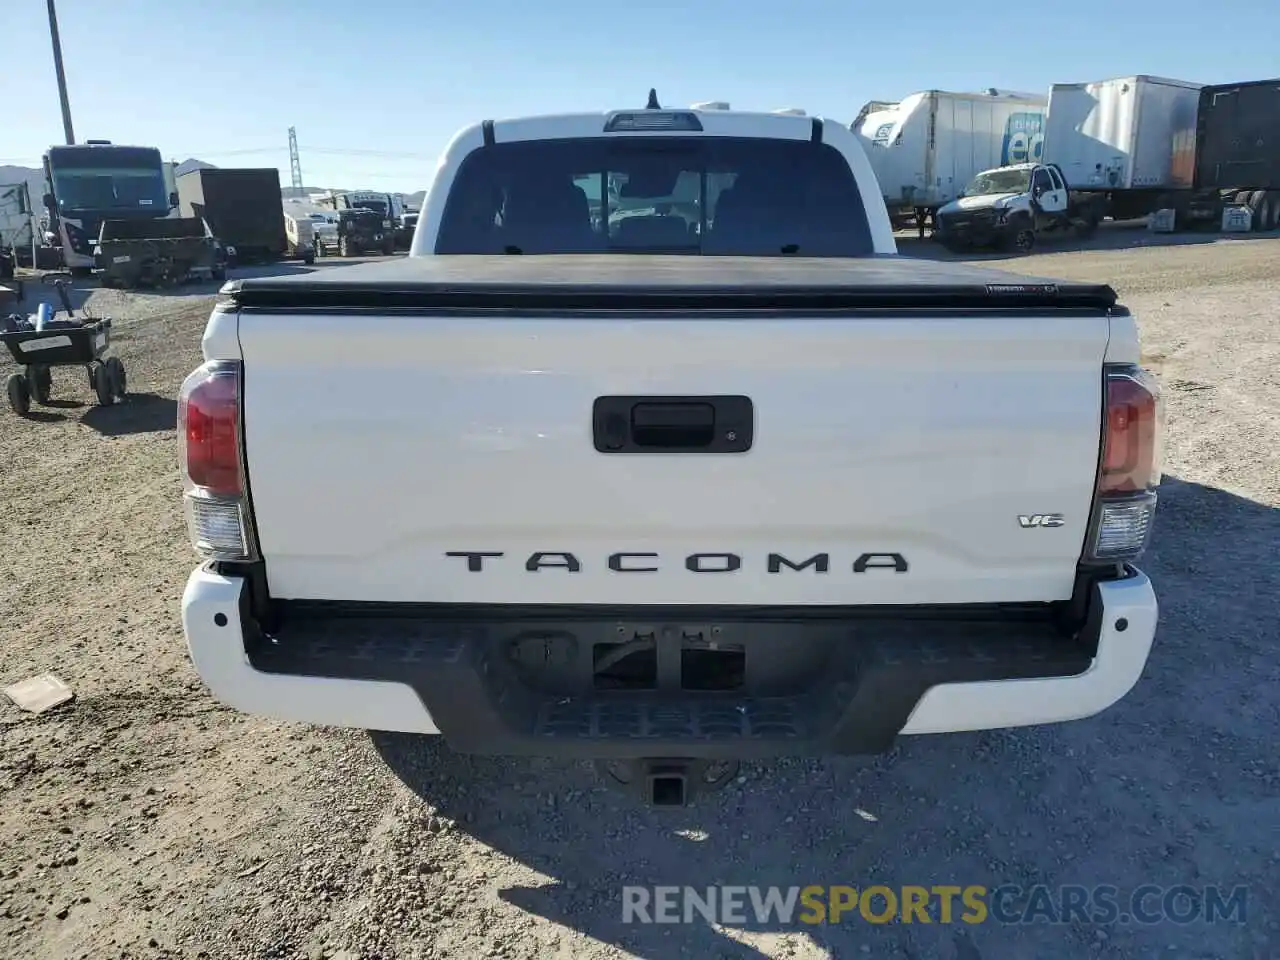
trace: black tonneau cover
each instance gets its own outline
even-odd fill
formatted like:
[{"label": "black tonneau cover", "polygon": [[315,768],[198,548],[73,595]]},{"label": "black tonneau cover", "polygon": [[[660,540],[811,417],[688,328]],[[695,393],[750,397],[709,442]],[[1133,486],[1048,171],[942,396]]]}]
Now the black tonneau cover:
[{"label": "black tonneau cover", "polygon": [[523,311],[639,310],[762,311],[893,309],[1114,310],[1118,298],[1111,286],[1026,276],[964,264],[891,256],[862,259],[760,257],[651,256],[620,254],[616,255],[463,256],[459,255],[415,257],[342,267],[330,267],[303,274],[234,280],[222,288],[223,296],[241,308],[304,311],[366,309],[388,311],[516,310]]}]

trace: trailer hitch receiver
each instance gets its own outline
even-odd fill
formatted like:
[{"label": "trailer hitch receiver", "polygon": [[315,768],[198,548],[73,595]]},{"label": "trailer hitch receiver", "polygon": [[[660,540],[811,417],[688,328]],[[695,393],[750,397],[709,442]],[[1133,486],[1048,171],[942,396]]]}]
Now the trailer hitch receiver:
[{"label": "trailer hitch receiver", "polygon": [[736,761],[681,758],[641,758],[633,760],[602,760],[596,762],[597,773],[609,787],[628,794],[646,805],[657,807],[687,807],[700,795],[718,791],[728,784],[737,774],[740,764]]}]

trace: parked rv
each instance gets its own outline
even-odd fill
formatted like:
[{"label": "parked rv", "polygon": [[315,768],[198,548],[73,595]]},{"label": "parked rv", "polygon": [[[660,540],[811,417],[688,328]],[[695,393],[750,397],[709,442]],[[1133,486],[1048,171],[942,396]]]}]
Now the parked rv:
[{"label": "parked rv", "polygon": [[[165,161],[156,147],[118,145],[106,140],[90,140],[79,144],[50,146],[42,159],[47,191],[41,199],[48,218],[47,245],[61,247],[61,262],[75,274],[86,275],[94,271],[103,225],[105,221],[140,221],[134,224],[114,225],[108,229],[109,241],[117,256],[135,255],[146,261],[155,251],[149,244],[154,239],[198,236],[202,230],[197,224],[148,224],[141,221],[180,218],[173,165]],[[131,252],[124,249],[130,241],[140,245]]]}]

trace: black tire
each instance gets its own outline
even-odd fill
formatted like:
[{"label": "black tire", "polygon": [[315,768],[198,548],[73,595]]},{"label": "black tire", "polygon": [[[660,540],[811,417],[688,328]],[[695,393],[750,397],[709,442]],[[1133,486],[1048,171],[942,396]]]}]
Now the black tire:
[{"label": "black tire", "polygon": [[1006,241],[1007,248],[1013,252],[1024,255],[1031,253],[1036,245],[1036,237],[1034,229],[1027,223],[1016,223],[1011,226]]},{"label": "black tire", "polygon": [[303,264],[309,266],[314,265],[316,259],[317,253],[313,252],[309,253],[303,257]]},{"label": "black tire", "polygon": [[1091,239],[1096,233],[1099,226],[1099,220],[1093,210],[1087,210],[1082,215],[1076,229],[1077,236],[1081,239]]},{"label": "black tire", "polygon": [[127,377],[125,367],[118,357],[108,357],[104,362],[103,369],[108,381],[110,391],[117,400],[124,400],[127,395]]},{"label": "black tire", "polygon": [[105,365],[101,365],[96,368],[94,376],[94,388],[99,406],[108,406],[114,404],[115,396],[113,392],[111,379]]},{"label": "black tire", "polygon": [[1260,205],[1260,209],[1254,226],[1256,230],[1270,232],[1280,227],[1280,191],[1270,191],[1264,191]]},{"label": "black tire", "polygon": [[90,391],[96,393],[97,366],[91,364],[87,368],[87,378]]},{"label": "black tire", "polygon": [[22,374],[14,373],[9,376],[6,386],[9,404],[12,410],[20,416],[26,416],[30,410],[30,393],[26,379]]},{"label": "black tire", "polygon": [[214,281],[225,282],[228,277],[228,272],[226,266],[215,267],[211,271],[211,277]]},{"label": "black tire", "polygon": [[383,255],[388,256],[392,256],[396,253],[394,241],[392,240],[384,243],[382,250]]},{"label": "black tire", "polygon": [[52,385],[51,371],[47,366],[31,365],[26,368],[25,376],[31,401],[43,405],[47,404],[50,398]]},{"label": "black tire", "polygon": [[1261,232],[1270,228],[1266,221],[1270,220],[1271,216],[1267,199],[1267,191],[1257,190],[1250,195],[1248,203],[1252,218],[1251,226],[1252,232]]}]

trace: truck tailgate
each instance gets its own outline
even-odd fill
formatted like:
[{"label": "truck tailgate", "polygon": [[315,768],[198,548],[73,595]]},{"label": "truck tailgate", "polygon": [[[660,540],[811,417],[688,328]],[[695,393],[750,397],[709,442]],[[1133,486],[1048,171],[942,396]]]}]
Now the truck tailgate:
[{"label": "truck tailgate", "polygon": [[[252,502],[271,592],[277,598],[474,603],[639,604],[925,604],[1062,600],[1069,597],[1089,515],[1099,444],[1101,369],[1108,333],[1106,317],[868,316],[822,319],[673,319],[243,315],[238,326],[245,366],[245,441]],[[598,396],[745,395],[754,407],[754,436],[747,452],[610,454],[596,449],[592,407]],[[1029,518],[1060,513],[1061,526],[1042,526]]]}]

